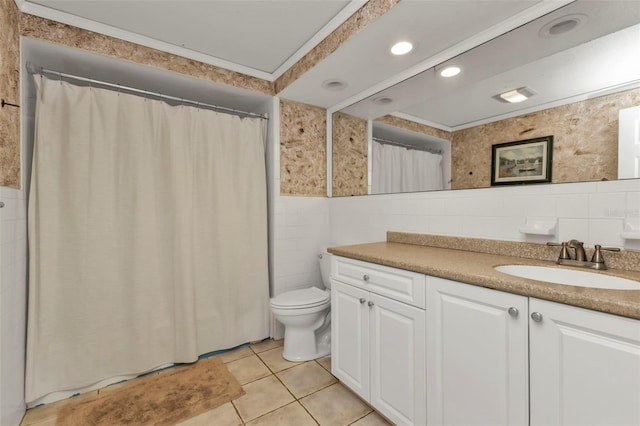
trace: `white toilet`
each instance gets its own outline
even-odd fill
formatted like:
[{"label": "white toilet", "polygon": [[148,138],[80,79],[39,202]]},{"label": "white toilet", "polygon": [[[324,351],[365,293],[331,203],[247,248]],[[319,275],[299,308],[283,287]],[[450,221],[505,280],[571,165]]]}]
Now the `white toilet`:
[{"label": "white toilet", "polygon": [[331,256],[324,248],[319,257],[320,268],[325,290],[313,287],[285,292],[271,299],[271,309],[275,317],[285,328],[283,357],[290,361],[306,361],[322,357],[330,354],[331,329],[330,320],[330,282]]}]

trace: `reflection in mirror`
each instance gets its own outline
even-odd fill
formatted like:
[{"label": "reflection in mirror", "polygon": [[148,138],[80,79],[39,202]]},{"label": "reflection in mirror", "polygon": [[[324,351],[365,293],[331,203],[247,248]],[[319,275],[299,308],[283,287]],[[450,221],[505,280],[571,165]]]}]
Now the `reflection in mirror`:
[{"label": "reflection in mirror", "polygon": [[[492,145],[552,135],[554,139],[552,183],[618,179],[618,117],[621,110],[640,105],[640,30],[640,9],[636,2],[577,1],[568,5],[344,109],[334,115],[333,142],[333,196],[374,194],[372,186],[375,169],[371,164],[375,137],[411,145],[415,138],[423,137],[425,146],[437,142],[442,154],[444,189],[481,188],[491,186],[491,159]],[[522,88],[529,98],[519,103],[506,102],[499,95]],[[456,77],[442,78],[438,72],[451,65],[459,66],[462,71]],[[337,117],[347,117],[349,123],[359,123],[356,129]],[[344,184],[357,177],[357,188]],[[396,187],[388,192],[406,191]],[[444,170],[450,167],[450,178]]]}]

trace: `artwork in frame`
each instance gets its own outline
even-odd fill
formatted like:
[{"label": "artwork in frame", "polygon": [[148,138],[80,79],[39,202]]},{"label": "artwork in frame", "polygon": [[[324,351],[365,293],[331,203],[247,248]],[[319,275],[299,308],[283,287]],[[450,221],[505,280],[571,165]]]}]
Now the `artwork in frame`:
[{"label": "artwork in frame", "polygon": [[508,185],[527,184],[551,182],[552,173],[553,136],[546,136],[537,138],[492,145],[492,162],[491,185]]}]

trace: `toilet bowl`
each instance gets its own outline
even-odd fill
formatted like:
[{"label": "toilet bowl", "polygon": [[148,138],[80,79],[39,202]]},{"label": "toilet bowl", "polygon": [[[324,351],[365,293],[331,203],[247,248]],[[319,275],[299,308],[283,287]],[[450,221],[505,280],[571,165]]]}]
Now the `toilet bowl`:
[{"label": "toilet bowl", "polygon": [[283,293],[271,299],[270,303],[272,312],[277,321],[283,324],[285,329],[283,357],[290,361],[305,361],[319,358],[330,354],[330,259],[331,255],[324,250],[319,256],[320,268],[325,290],[315,287],[293,290]]}]

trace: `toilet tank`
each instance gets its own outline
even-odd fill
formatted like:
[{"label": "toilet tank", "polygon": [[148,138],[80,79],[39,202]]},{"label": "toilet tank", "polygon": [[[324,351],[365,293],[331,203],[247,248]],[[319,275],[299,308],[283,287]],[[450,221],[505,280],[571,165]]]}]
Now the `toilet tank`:
[{"label": "toilet tank", "polygon": [[327,252],[327,248],[323,247],[320,252],[319,256],[320,269],[322,280],[324,287],[328,289],[331,287],[330,274],[331,276],[331,254]]}]

